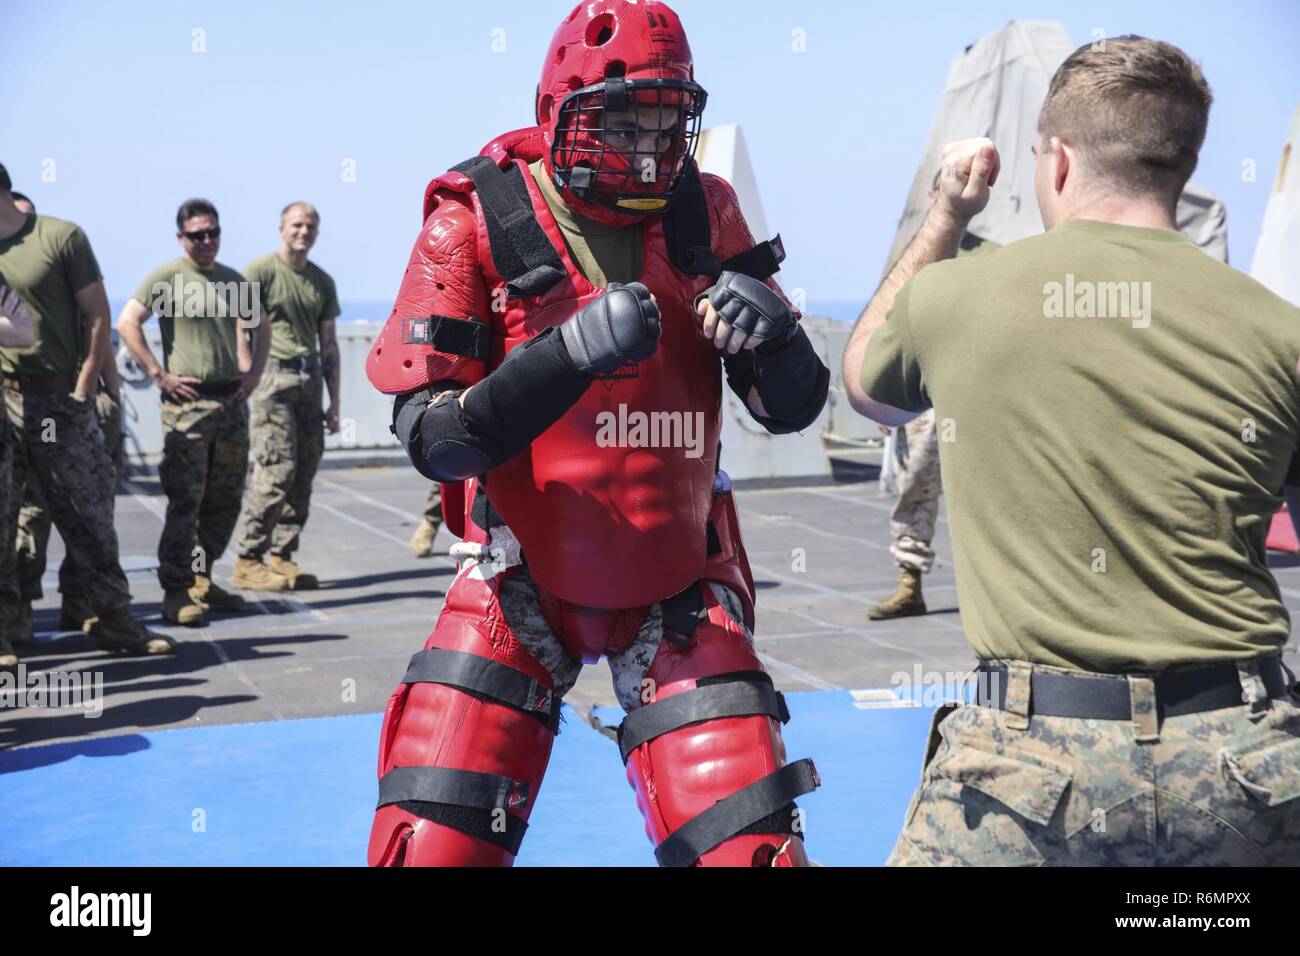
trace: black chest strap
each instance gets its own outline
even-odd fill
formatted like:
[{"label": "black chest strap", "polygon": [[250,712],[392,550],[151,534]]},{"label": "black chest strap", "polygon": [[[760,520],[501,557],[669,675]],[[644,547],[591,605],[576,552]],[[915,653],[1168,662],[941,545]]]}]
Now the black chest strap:
[{"label": "black chest strap", "polygon": [[702,275],[715,278],[725,271],[739,272],[763,281],[778,271],[785,255],[780,236],[760,243],[726,260],[720,260],[713,249],[707,200],[697,166],[692,161],[688,166],[677,196],[664,217],[664,232],[670,260],[677,269],[690,275]]},{"label": "black chest strap", "polygon": [[[538,222],[519,165],[513,162],[503,170],[488,157],[478,156],[451,167],[472,179],[484,213],[492,257],[498,271],[505,277],[507,294],[512,298],[541,295],[565,277],[566,272],[560,258]],[[723,261],[713,252],[708,206],[697,166],[691,161],[679,192],[662,221],[670,262],[682,273],[715,278],[724,271],[735,271],[763,280],[776,273],[786,255],[779,235]]]},{"label": "black chest strap", "polygon": [[491,253],[497,269],[506,280],[507,294],[512,298],[541,295],[566,277],[566,271],[557,253],[537,221],[519,165],[512,162],[504,171],[488,157],[478,156],[452,167],[472,179],[485,217]]}]

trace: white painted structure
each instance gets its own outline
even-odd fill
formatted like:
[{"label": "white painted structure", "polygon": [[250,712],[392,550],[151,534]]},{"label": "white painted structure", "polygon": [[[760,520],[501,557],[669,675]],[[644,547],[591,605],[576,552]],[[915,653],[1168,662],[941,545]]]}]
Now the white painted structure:
[{"label": "white painted structure", "polygon": [[1293,303],[1300,305],[1300,105],[1293,114],[1266,210],[1251,269],[1251,276]]}]

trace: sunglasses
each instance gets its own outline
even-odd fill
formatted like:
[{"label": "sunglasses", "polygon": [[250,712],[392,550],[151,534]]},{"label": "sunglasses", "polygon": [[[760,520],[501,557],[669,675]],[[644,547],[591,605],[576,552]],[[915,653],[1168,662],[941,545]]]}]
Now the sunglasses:
[{"label": "sunglasses", "polygon": [[220,227],[213,228],[189,232],[182,232],[182,235],[187,239],[193,242],[198,242],[205,241],[210,239],[214,240],[220,237],[221,233]]}]

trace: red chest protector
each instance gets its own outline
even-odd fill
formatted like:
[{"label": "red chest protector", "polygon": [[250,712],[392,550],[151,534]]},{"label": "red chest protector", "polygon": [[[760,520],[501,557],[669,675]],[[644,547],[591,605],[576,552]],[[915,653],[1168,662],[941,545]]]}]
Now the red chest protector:
[{"label": "red chest protector", "polygon": [[[526,450],[487,474],[485,487],[491,504],[518,537],[534,579],[543,588],[568,601],[596,608],[625,608],[649,604],[680,591],[700,577],[706,561],[706,526],[711,504],[721,425],[721,362],[717,350],[702,338],[692,302],[711,280],[682,273],[669,262],[661,219],[651,218],[627,228],[643,228],[644,261],[639,279],[655,295],[661,315],[662,335],[654,356],[593,383],[582,398]],[[559,325],[600,293],[580,272],[568,255],[561,233],[526,165],[527,156],[516,158],[537,221],[560,260],[565,276],[540,295],[507,298],[506,279],[495,262],[482,204],[473,193],[478,223],[478,258],[490,301],[506,306],[490,310],[491,349],[488,372],[499,366],[509,351],[549,327]],[[454,188],[466,177],[452,172],[439,185]]]}]

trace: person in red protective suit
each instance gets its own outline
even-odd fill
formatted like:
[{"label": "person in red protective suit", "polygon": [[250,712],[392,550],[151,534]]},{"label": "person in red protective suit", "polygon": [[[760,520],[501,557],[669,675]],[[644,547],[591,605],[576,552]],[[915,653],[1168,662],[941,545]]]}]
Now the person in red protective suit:
[{"label": "person in red protective suit", "polygon": [[511,865],[517,853],[546,768],[564,697],[584,663],[607,657],[625,718],[618,744],[657,858],[662,865],[806,865],[798,797],[819,785],[811,760],[787,762],[779,727],[789,715],[753,649],[754,589],[726,474],[719,469],[722,373],[758,422],[775,434],[811,426],[824,406],[830,376],[771,276],[782,256],[778,239],[755,245],[729,184],[697,170],[692,156],[705,99],[678,16],[663,3],[596,0],[574,8],[551,41],[536,98],[537,126],[507,134],[429,184],[424,219],[395,306],[366,363],[372,384],[394,397],[394,429],[419,472],[443,484],[446,524],[465,540],[453,548],[459,566],[436,626],[387,704],[379,751],[379,799],[368,852],[371,865]]}]

